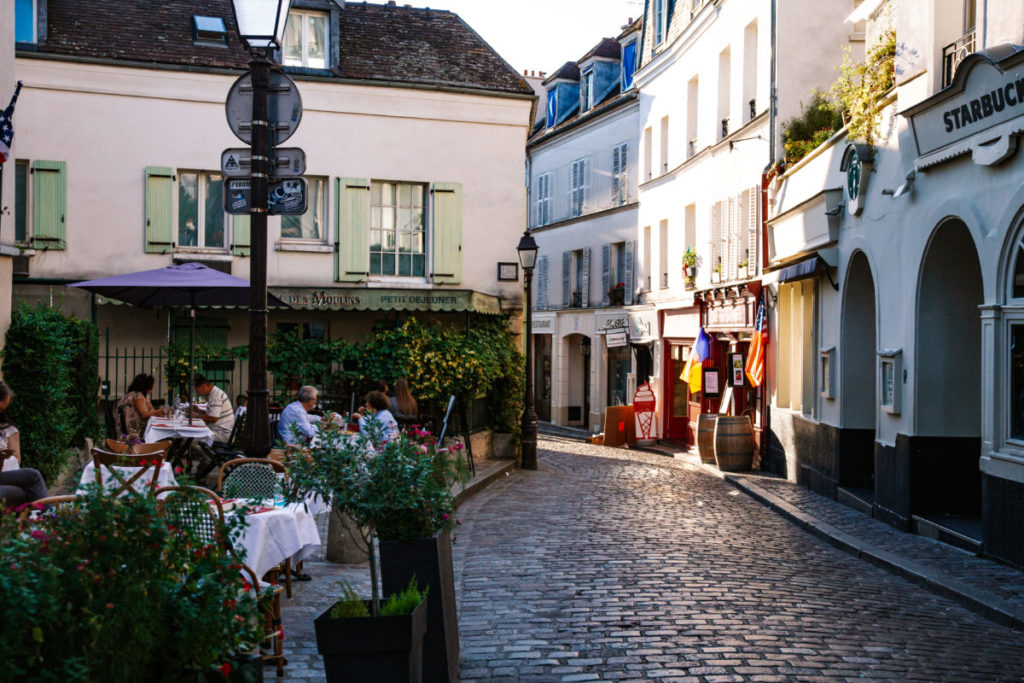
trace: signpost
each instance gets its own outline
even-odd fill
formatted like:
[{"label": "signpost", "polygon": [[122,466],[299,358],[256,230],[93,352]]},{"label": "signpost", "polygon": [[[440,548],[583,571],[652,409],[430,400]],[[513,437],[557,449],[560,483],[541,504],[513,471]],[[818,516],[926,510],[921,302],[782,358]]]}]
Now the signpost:
[{"label": "signpost", "polygon": [[[270,169],[270,175],[278,178],[302,176],[306,169],[306,159],[304,151],[299,148],[277,148],[269,161]],[[252,163],[250,148],[229,148],[222,151],[221,162],[221,172],[228,177],[250,177]]]},{"label": "signpost", "polygon": [[[267,119],[271,135],[271,146],[282,143],[294,134],[301,120],[302,112],[302,102],[296,85],[290,77],[280,71],[270,71],[267,89]],[[253,90],[252,75],[250,71],[238,78],[230,88],[226,103],[226,115],[229,126],[235,135],[244,142],[252,144],[252,118]]]},{"label": "signpost", "polygon": [[[267,192],[268,200],[267,215],[303,215],[307,210],[307,181],[303,178],[272,178],[268,183]],[[251,180],[247,178],[227,178],[224,196],[224,208],[227,213],[235,215],[248,215],[251,211]]]}]

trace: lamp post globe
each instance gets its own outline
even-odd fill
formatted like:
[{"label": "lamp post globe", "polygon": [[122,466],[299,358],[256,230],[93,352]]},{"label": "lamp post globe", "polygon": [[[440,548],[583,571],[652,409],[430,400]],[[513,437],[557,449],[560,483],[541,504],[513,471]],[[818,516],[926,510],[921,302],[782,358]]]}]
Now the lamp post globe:
[{"label": "lamp post globe", "polygon": [[269,160],[275,143],[268,120],[268,97],[271,63],[275,48],[281,47],[291,0],[232,0],[234,18],[241,39],[251,55],[250,66],[252,85],[250,204],[250,305],[248,401],[246,425],[245,453],[251,457],[264,457],[269,452],[272,442],[269,426],[268,407],[269,392],[266,385],[268,316],[267,305],[267,229]]},{"label": "lamp post globe", "polygon": [[537,261],[538,246],[532,235],[526,230],[518,244],[517,249],[524,276],[525,343],[525,369],[526,375],[524,409],[521,425],[521,468],[532,470],[537,469],[537,418],[534,406],[534,381],[532,343],[532,274]]}]

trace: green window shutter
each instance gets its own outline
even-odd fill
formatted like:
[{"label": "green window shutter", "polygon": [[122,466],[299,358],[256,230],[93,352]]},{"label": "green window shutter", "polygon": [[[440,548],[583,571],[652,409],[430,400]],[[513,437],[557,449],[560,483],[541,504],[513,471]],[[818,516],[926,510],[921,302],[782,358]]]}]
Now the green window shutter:
[{"label": "green window shutter", "polygon": [[58,249],[62,250],[66,248],[66,162],[58,161],[36,161],[33,166],[34,184],[34,232],[33,239],[34,247],[38,249]]},{"label": "green window shutter", "polygon": [[462,218],[462,183],[434,183],[431,191],[433,198],[433,241],[432,274],[434,283],[458,284],[461,280]]},{"label": "green window shutter", "polygon": [[336,236],[335,249],[335,280],[341,282],[355,282],[367,280],[368,272],[369,253],[368,248],[368,224],[370,183],[368,179],[337,178],[335,185],[335,232]]},{"label": "green window shutter", "polygon": [[173,251],[172,219],[173,191],[174,174],[173,169],[165,167],[145,167],[145,252],[165,254]]},{"label": "green window shutter", "polygon": [[241,256],[249,256],[251,243],[250,239],[250,215],[241,214],[232,216],[233,234],[233,254]]}]

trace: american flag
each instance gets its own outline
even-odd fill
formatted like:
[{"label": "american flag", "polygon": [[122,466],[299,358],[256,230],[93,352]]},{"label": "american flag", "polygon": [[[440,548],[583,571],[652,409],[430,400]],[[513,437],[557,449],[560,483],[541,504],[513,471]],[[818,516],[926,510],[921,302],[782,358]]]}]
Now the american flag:
[{"label": "american flag", "polygon": [[758,312],[755,320],[753,336],[750,343],[745,371],[751,386],[756,387],[760,385],[764,378],[764,361],[765,347],[768,341],[768,336],[764,292],[762,291],[760,298]]},{"label": "american flag", "polygon": [[14,134],[13,123],[13,117],[15,105],[22,86],[22,82],[18,81],[15,91],[9,104],[0,116],[0,165],[4,164],[9,156]]}]

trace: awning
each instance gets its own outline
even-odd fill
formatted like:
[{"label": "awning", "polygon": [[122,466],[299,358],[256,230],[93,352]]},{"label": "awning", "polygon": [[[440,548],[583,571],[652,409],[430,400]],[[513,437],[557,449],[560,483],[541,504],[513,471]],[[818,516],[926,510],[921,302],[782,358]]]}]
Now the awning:
[{"label": "awning", "polygon": [[[818,253],[813,256],[770,272],[763,273],[762,282],[766,284],[773,283],[792,282],[816,277],[820,273],[824,273],[831,282],[832,278],[828,270],[829,265]],[[837,286],[833,282],[833,287]]]},{"label": "awning", "polygon": [[473,312],[492,315],[498,315],[502,313],[499,297],[470,290],[338,288],[292,288],[272,287],[267,290],[295,309],[334,311],[392,311]]}]

